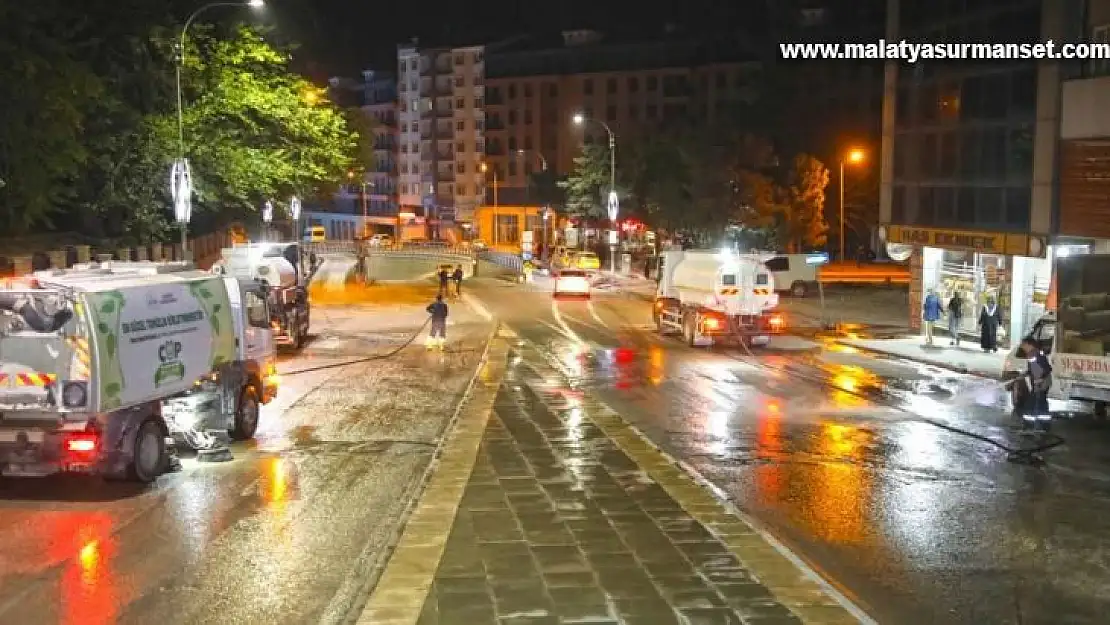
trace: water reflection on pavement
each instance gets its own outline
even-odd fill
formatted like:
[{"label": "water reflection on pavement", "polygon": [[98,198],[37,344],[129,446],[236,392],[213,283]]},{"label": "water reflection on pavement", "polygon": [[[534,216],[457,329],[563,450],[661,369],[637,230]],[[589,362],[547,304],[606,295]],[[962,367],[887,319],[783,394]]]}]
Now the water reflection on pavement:
[{"label": "water reflection on pavement", "polygon": [[1002,391],[995,382],[904,361],[882,359],[848,348],[833,346],[749,354],[733,349],[691,349],[653,332],[648,304],[619,296],[595,297],[591,303],[561,302],[553,307],[545,294],[530,294],[530,305],[515,297],[510,309],[486,292],[483,300],[527,341],[533,353],[524,357],[554,363],[573,380],[574,391],[599,397],[662,447],[704,475],[882,623],[1103,623],[1110,603],[1108,526],[1110,522],[1110,437],[1104,429],[1062,419],[1056,425],[1069,444],[1045,453],[1045,469],[1011,463],[999,448],[918,420],[918,416],[1017,448],[1035,443],[1015,433]]}]

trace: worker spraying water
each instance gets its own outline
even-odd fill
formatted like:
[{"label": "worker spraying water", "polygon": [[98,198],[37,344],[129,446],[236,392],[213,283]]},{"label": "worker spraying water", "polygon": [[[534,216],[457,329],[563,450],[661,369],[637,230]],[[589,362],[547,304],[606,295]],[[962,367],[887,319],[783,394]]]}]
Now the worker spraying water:
[{"label": "worker spraying water", "polygon": [[448,306],[443,300],[442,292],[436,296],[436,300],[427,306],[426,310],[431,317],[430,324],[430,331],[427,339],[425,345],[427,349],[437,348],[441,350],[444,348],[446,337],[446,324],[449,312]]},{"label": "worker spraying water", "polygon": [[1015,394],[1015,407],[1021,412],[1023,433],[1048,432],[1052,423],[1048,403],[1048,394],[1052,384],[1052,367],[1048,357],[1033,337],[1025,337],[1021,343],[1020,350],[1027,363],[1027,373],[1013,384],[1018,384]]}]

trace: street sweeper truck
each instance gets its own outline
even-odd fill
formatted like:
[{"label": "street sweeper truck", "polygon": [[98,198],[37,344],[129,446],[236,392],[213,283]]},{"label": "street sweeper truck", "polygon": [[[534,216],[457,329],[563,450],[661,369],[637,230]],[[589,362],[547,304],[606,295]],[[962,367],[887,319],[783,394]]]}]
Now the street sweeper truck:
[{"label": "street sweeper truck", "polygon": [[174,439],[180,437],[199,449],[212,446],[216,435],[252,438],[259,420],[259,405],[273,397],[277,390],[276,358],[265,297],[254,284],[197,270],[185,263],[138,263],[104,262],[78,266],[72,269],[38,273],[0,287],[0,476],[37,476],[66,471],[150,482],[170,467]]}]

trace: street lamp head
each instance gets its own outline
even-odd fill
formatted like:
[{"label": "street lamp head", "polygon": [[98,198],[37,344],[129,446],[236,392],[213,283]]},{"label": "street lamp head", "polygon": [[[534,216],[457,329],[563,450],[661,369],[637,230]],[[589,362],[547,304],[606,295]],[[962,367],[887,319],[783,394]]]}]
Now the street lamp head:
[{"label": "street lamp head", "polygon": [[347,175],[348,178],[350,179],[354,179],[355,177],[355,172],[352,170],[348,170]]},{"label": "street lamp head", "polygon": [[482,173],[486,173],[488,171],[488,167],[486,163],[484,163],[484,162],[480,164],[480,170]]},{"label": "street lamp head", "polygon": [[515,152],[519,155],[521,155],[525,154],[525,150],[523,149],[519,149]]},{"label": "street lamp head", "polygon": [[847,155],[847,162],[854,164],[861,163],[865,158],[865,152],[861,149],[851,149]]},{"label": "street lamp head", "polygon": [[255,8],[263,8],[265,5],[265,0],[248,0],[246,4],[250,7]]},{"label": "street lamp head", "polygon": [[580,125],[584,124],[585,120],[584,114],[577,113],[573,115],[572,120],[575,125]]}]

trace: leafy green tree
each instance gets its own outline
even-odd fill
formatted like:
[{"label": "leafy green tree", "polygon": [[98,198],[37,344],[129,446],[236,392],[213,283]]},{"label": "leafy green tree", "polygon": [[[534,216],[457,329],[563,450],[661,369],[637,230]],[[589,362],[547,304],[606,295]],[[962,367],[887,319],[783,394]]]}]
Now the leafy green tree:
[{"label": "leafy green tree", "polygon": [[[607,146],[596,144],[587,144],[583,146],[582,153],[574,159],[574,168],[566,179],[558,182],[557,186],[565,191],[565,208],[568,214],[592,218],[607,218],[607,200],[611,182],[610,158]],[[626,197],[627,193],[618,178],[616,191],[619,197]]]},{"label": "leafy green tree", "polygon": [[345,179],[346,172],[361,159],[368,159],[369,148],[349,126],[350,117],[327,101],[325,93],[307,81],[287,71],[288,53],[267,44],[257,30],[243,27],[231,39],[216,39],[203,34],[192,38],[198,48],[187,56],[186,74],[195,77],[186,93],[185,131],[188,154],[202,207],[234,217],[256,212],[267,199],[281,199],[332,186]]},{"label": "leafy green tree", "polygon": [[73,188],[61,183],[81,169],[89,156],[81,127],[86,120],[85,109],[103,95],[103,84],[82,60],[95,49],[91,42],[77,43],[81,36],[83,15],[61,0],[45,0],[27,3],[7,0],[0,2],[0,91],[0,177],[6,184],[0,191],[0,227],[14,234],[26,233],[36,226],[49,226],[58,206],[73,197]]},{"label": "leafy green tree", "polygon": [[824,215],[825,193],[829,180],[829,171],[820,161],[811,155],[799,154],[794,159],[786,192],[787,211],[786,230],[791,251],[798,252],[804,248],[811,249],[823,247],[827,239],[828,226]]}]

